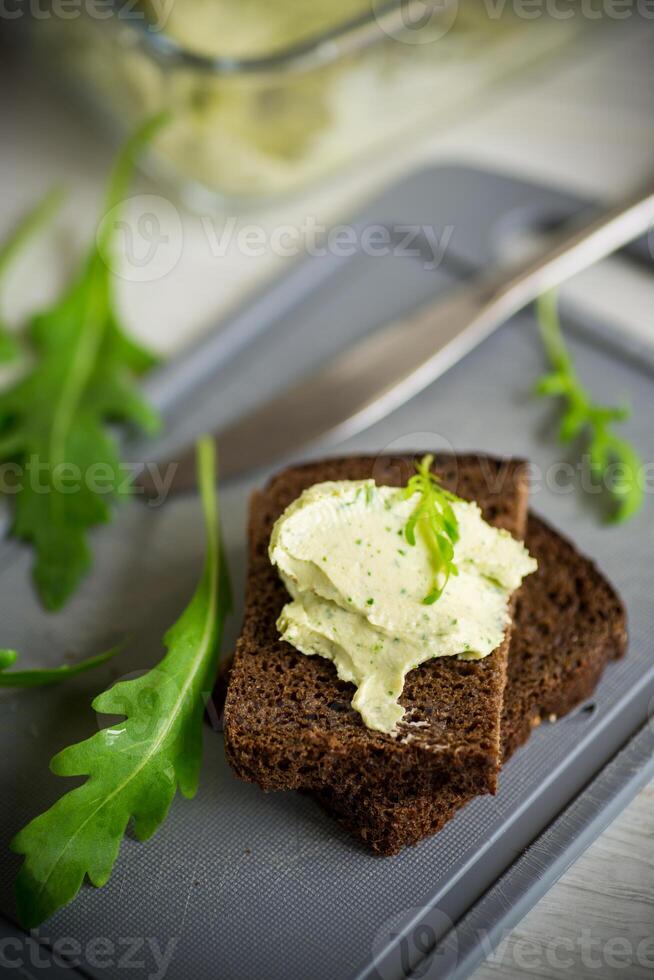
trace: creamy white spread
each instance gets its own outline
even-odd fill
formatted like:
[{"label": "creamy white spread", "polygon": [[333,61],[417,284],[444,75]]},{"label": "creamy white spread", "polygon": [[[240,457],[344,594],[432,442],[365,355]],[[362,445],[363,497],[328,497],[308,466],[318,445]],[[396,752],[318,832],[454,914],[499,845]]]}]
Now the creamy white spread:
[{"label": "creamy white spread", "polygon": [[452,505],[460,529],[454,555],[459,574],[450,577],[439,600],[428,606],[424,602],[434,576],[427,547],[418,535],[414,547],[405,540],[404,529],[420,497],[404,498],[402,490],[376,486],[373,480],[326,482],[312,486],[288,507],[273,528],[268,552],[292,599],[282,610],[277,625],[282,638],[306,655],[319,655],[333,661],[339,677],[357,687],[352,703],[368,727],[394,735],[405,711],[399,703],[407,672],[432,658],[446,656],[474,659],[486,657],[500,644],[510,619],[509,600],[525,576],[536,570],[536,563],[521,542],[484,522],[477,504],[455,500]]}]

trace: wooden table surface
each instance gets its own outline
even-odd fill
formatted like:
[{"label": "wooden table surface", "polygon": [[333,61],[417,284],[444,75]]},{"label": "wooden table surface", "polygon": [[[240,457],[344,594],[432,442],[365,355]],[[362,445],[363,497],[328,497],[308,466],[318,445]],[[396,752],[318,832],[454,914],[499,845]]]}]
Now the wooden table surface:
[{"label": "wooden table surface", "polygon": [[519,978],[598,980],[620,977],[636,980],[654,977],[654,783],[650,783],[633,801],[506,938],[484,964],[473,975],[473,980],[501,980]]},{"label": "wooden table surface", "polygon": [[[291,224],[309,213],[328,224],[347,214],[358,200],[413,166],[440,159],[459,160],[510,170],[596,196],[614,197],[654,171],[654,127],[652,123],[654,21],[616,23],[611,38],[590,37],[585,46],[502,95],[442,134],[432,133],[389,156],[371,173],[353,174],[277,211],[237,218],[241,224],[259,223],[267,229],[281,221]],[[645,978],[654,974],[654,784],[646,788],[538,904],[475,975],[476,980],[529,977],[550,978]],[[75,174],[65,221],[77,223],[82,241],[86,238],[102,192],[107,150],[26,76],[20,85],[12,78],[11,94],[0,110],[3,141],[0,180],[13,191],[0,199],[0,230],[53,178]],[[264,277],[273,274],[285,260],[272,253],[254,260],[228,247],[218,275],[197,217],[181,214],[185,248],[174,271],[156,284],[125,281],[120,290],[126,319],[135,333],[164,352],[174,350],[214,319]],[[632,331],[654,338],[654,284],[652,276],[613,260],[583,275],[567,287],[579,301]],[[29,268],[17,269],[5,296],[7,314],[38,302],[61,278],[60,266],[47,267],[44,252],[41,277],[35,285]]]}]

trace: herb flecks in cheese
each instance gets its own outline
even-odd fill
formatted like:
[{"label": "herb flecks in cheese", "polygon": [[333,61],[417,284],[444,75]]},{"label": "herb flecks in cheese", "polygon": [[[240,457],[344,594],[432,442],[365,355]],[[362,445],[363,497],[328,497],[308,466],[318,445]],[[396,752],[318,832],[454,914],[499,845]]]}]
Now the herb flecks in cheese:
[{"label": "herb flecks in cheese", "polygon": [[433,561],[425,541],[417,534],[413,545],[407,542],[404,532],[420,498],[401,489],[376,486],[372,480],[327,482],[313,485],[291,504],[274,525],[268,553],[292,597],[276,623],[282,638],[306,655],[320,655],[334,662],[339,677],[358,688],[352,702],[367,727],[394,735],[405,711],[399,702],[407,673],[431,658],[448,656],[477,660],[489,655],[501,642],[510,620],[509,599],[526,575],[534,571],[537,565],[524,546],[507,532],[486,524],[477,505],[454,498],[450,502],[459,529],[453,556],[459,574],[448,579],[437,601],[427,605],[424,600],[433,587]]}]

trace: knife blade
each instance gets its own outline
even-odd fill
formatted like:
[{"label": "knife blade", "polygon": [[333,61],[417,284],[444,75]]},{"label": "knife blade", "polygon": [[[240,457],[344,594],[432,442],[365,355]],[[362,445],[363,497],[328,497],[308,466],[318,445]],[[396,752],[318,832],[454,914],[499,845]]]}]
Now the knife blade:
[{"label": "knife blade", "polygon": [[[485,273],[410,314],[380,328],[216,434],[223,480],[279,462],[291,454],[320,442],[343,440],[369,427],[424,389],[505,321],[537,297],[644,233],[654,220],[654,188],[651,183],[605,211],[565,230],[544,250],[518,267]],[[169,493],[185,492],[195,487],[194,449],[190,448],[163,464],[174,472]],[[159,493],[150,468],[137,476],[137,487],[147,495]]]}]

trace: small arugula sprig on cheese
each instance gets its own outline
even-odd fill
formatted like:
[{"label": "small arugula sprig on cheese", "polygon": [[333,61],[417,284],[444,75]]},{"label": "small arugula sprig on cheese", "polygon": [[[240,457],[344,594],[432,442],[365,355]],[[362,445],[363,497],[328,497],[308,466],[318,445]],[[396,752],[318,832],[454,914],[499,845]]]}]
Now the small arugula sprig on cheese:
[{"label": "small arugula sprig on cheese", "polygon": [[563,338],[558,314],[556,295],[551,292],[541,296],[537,303],[537,313],[541,337],[552,370],[539,379],[535,388],[539,395],[558,397],[563,401],[563,415],[559,430],[559,438],[562,443],[569,443],[579,435],[586,434],[589,460],[592,471],[599,477],[604,477],[613,463],[620,474],[607,483],[608,490],[616,505],[609,519],[616,523],[625,522],[641,508],[644,494],[639,475],[642,469],[642,462],[632,443],[612,432],[613,423],[625,421],[631,415],[628,406],[607,406],[595,402],[582,384]]},{"label": "small arugula sprig on cheese", "polygon": [[458,575],[458,570],[454,560],[454,547],[459,538],[458,522],[450,503],[459,499],[441,486],[436,476],[431,471],[434,455],[426,455],[421,461],[416,463],[416,474],[410,478],[403,493],[405,499],[418,494],[420,498],[404,529],[406,541],[413,547],[416,543],[416,531],[420,534],[429,554],[433,573],[433,585],[423,600],[423,604],[430,605],[439,599],[451,575]]}]

